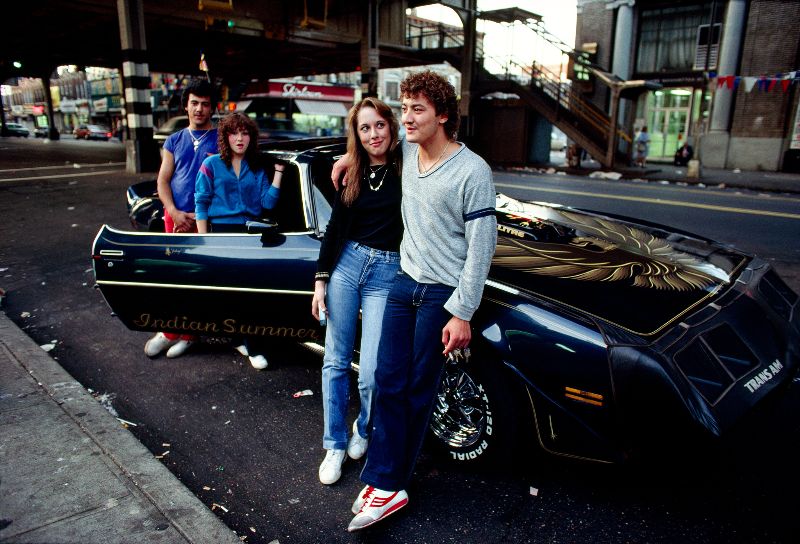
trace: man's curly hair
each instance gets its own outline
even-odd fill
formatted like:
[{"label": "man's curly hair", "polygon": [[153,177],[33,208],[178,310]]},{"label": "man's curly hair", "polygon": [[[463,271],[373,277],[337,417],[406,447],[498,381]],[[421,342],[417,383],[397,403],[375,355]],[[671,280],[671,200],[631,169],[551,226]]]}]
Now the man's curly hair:
[{"label": "man's curly hair", "polygon": [[454,87],[443,76],[428,70],[408,75],[401,83],[400,88],[401,96],[411,98],[421,95],[427,98],[434,106],[436,115],[447,115],[447,120],[443,126],[448,137],[452,139],[456,138],[460,122],[460,118],[458,110],[458,99]]}]

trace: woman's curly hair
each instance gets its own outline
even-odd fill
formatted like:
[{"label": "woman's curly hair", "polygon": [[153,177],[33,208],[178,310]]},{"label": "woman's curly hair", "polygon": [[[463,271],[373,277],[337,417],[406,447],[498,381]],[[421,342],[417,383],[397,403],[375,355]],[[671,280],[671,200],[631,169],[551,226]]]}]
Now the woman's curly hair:
[{"label": "woman's curly hair", "polygon": [[460,122],[460,118],[458,110],[458,99],[453,85],[442,76],[434,72],[429,70],[408,75],[400,84],[400,92],[402,97],[414,98],[421,95],[427,98],[434,106],[436,115],[445,115],[447,119],[443,126],[446,134],[451,140],[456,138]]},{"label": "woman's curly hair", "polygon": [[245,159],[252,170],[259,170],[263,168],[258,150],[258,128],[255,122],[247,116],[238,112],[227,115],[221,119],[218,128],[218,147],[221,159],[229,166],[232,164],[233,153],[228,140],[229,135],[242,131],[248,133],[250,137],[250,142],[245,153]]}]

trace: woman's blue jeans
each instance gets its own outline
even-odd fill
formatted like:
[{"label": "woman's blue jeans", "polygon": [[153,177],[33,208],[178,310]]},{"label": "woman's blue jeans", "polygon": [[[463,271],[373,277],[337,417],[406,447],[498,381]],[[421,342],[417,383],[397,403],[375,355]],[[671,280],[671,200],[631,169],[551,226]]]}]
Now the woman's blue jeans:
[{"label": "woman's blue jeans", "polygon": [[363,482],[383,490],[397,491],[405,488],[411,476],[426,433],[445,359],[443,355],[442,330],[452,316],[444,307],[455,288],[446,285],[419,283],[401,271],[396,278],[387,300],[379,349],[380,363],[375,374],[376,386],[372,436],[367,454],[367,460],[361,476]]},{"label": "woman's blue jeans", "polygon": [[358,386],[361,405],[357,425],[358,432],[363,437],[370,437],[370,416],[375,386],[374,376],[377,363],[379,340],[387,296],[399,269],[399,253],[374,249],[348,240],[343,248],[327,286],[326,301],[328,313],[322,374],[322,386],[324,417],[323,448],[345,450],[348,442],[348,426],[346,422],[349,399],[350,369],[361,308],[361,340],[359,362]]}]

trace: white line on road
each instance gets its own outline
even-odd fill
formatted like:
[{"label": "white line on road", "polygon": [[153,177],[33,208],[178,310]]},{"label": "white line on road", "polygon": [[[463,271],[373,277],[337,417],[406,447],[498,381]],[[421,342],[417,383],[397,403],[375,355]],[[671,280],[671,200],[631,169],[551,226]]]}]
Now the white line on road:
[{"label": "white line on road", "polygon": [[755,215],[760,215],[793,219],[800,219],[800,214],[770,211],[768,210],[753,210],[742,208],[704,204],[682,201],[653,198],[636,197],[620,195],[599,194],[590,192],[561,189],[552,189],[522,185],[502,183],[494,183],[498,187],[503,187],[553,193],[567,194],[597,198],[639,202],[670,206],[688,207],[735,213]]},{"label": "white line on road", "polygon": [[123,166],[127,163],[124,162],[109,162],[107,163],[69,163],[64,165],[56,166],[26,167],[28,168],[25,168],[0,169],[0,173],[36,170],[48,170],[52,169],[75,168],[74,164],[79,164],[80,168],[100,167]]},{"label": "white line on road", "polygon": [[103,174],[116,173],[120,173],[122,170],[105,170],[101,171],[96,171],[83,173],[69,174],[64,174],[41,176],[14,178],[6,178],[0,179],[0,183],[16,182],[23,181],[47,179],[66,178],[70,178],[92,176]]}]

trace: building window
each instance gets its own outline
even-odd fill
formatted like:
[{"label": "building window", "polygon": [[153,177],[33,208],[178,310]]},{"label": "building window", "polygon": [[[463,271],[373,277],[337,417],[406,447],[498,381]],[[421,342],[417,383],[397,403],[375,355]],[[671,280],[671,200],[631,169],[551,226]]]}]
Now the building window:
[{"label": "building window", "polygon": [[395,81],[385,81],[385,88],[384,99],[394,101],[399,100],[399,82]]},{"label": "building window", "polygon": [[699,4],[642,10],[640,21],[640,32],[638,42],[637,72],[642,73],[677,72],[690,72],[694,68],[699,26],[707,23],[711,20],[715,23],[720,11],[713,9],[714,4],[710,3]]}]

